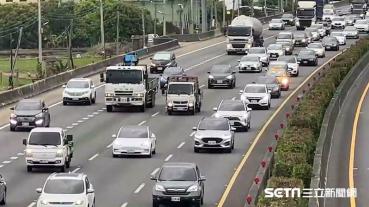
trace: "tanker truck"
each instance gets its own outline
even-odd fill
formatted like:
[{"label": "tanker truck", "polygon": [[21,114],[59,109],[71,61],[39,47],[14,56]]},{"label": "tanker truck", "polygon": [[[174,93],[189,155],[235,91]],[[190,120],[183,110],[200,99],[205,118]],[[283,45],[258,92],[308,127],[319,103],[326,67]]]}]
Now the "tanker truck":
[{"label": "tanker truck", "polygon": [[244,14],[233,19],[227,30],[227,46],[226,50],[228,55],[235,53],[240,53],[247,54],[249,47],[263,47],[263,39],[262,35],[263,29],[262,23],[257,19],[252,17],[245,16]]}]

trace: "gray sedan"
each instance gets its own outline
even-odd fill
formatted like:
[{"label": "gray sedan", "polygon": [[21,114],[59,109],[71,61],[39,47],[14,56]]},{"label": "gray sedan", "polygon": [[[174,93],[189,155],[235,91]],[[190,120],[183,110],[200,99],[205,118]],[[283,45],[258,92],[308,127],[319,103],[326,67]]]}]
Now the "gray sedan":
[{"label": "gray sedan", "polygon": [[276,76],[272,76],[266,75],[268,76],[262,76],[258,77],[256,83],[259,84],[266,84],[268,91],[270,92],[271,98],[280,98],[281,94],[281,88]]},{"label": "gray sedan", "polygon": [[240,74],[242,72],[262,72],[262,64],[260,58],[261,57],[250,55],[246,55],[248,56],[244,56],[239,60],[239,64],[238,66]]},{"label": "gray sedan", "polygon": [[210,89],[214,87],[220,87],[235,88],[236,84],[236,78],[235,73],[232,69],[230,65],[214,65],[208,73],[209,73],[208,80],[208,88]]}]

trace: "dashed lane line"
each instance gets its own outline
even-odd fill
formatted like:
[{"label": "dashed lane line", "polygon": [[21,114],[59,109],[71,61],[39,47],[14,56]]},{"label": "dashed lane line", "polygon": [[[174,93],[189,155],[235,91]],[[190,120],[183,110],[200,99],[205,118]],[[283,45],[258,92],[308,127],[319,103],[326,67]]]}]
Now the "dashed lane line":
[{"label": "dashed lane line", "polygon": [[139,186],[138,187],[134,192],[134,194],[137,194],[144,188],[145,184],[146,183],[143,183]]},{"label": "dashed lane line", "polygon": [[183,142],[179,144],[177,148],[178,149],[182,148],[185,144],[185,142]]},{"label": "dashed lane line", "polygon": [[87,160],[91,161],[100,155],[98,153],[96,154]]},{"label": "dashed lane line", "polygon": [[167,162],[173,157],[173,154],[171,154],[167,156],[164,161]]}]

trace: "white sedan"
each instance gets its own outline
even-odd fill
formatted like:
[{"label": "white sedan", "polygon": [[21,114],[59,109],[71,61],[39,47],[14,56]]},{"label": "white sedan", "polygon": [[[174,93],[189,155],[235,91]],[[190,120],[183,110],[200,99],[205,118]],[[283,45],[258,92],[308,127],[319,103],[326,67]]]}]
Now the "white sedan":
[{"label": "white sedan", "polygon": [[282,19],[272,19],[269,23],[269,30],[277,29],[280,30],[284,30],[285,28],[284,24],[285,24]]},{"label": "white sedan", "polygon": [[151,155],[156,153],[156,137],[154,133],[152,133],[148,126],[125,126],[120,128],[117,135],[115,140],[113,142],[112,149],[112,153],[113,157],[116,157],[126,155],[141,155],[151,157],[153,156]]},{"label": "white sedan", "polygon": [[310,49],[314,51],[316,51],[314,52],[318,55],[317,56],[322,58],[325,57],[325,47],[320,43],[310,43],[306,48],[306,49]]},{"label": "white sedan", "polygon": [[76,78],[68,81],[67,85],[63,85],[64,90],[63,93],[63,105],[67,105],[69,103],[86,103],[90,105],[91,104],[95,103],[96,99],[96,92],[94,84],[91,79],[87,78]]},{"label": "white sedan", "polygon": [[335,32],[331,32],[330,36],[333,37],[335,37],[338,41],[340,45],[346,45],[346,38],[343,32],[341,31],[333,31]]}]

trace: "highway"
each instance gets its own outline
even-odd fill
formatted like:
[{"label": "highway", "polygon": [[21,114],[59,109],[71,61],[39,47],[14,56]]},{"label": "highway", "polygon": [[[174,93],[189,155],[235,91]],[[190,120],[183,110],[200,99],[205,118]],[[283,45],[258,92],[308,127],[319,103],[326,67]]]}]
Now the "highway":
[{"label": "highway", "polygon": [[[206,47],[201,46],[188,52],[186,48],[175,49],[179,65],[187,69],[187,74],[199,76],[204,95],[202,112],[194,116],[182,115],[167,116],[164,107],[164,98],[161,94],[157,95],[157,104],[153,109],[147,109],[145,113],[130,111],[106,113],[103,99],[104,85],[98,86],[97,95],[97,104],[89,106],[64,106],[59,103],[61,96],[60,89],[49,92],[41,97],[47,96],[48,103],[52,105],[50,109],[52,120],[51,125],[62,127],[67,130],[67,134],[73,134],[75,139],[75,154],[70,171],[86,173],[96,190],[96,205],[114,207],[125,206],[151,206],[151,190],[154,183],[148,178],[165,162],[174,161],[196,162],[207,179],[205,186],[205,206],[215,206],[218,202],[241,159],[250,146],[258,131],[279,105],[308,75],[318,67],[300,67],[300,76],[292,79],[292,84],[289,91],[282,94],[282,98],[272,100],[272,108],[268,111],[252,111],[251,129],[248,133],[236,133],[235,149],[232,154],[220,153],[205,153],[197,154],[193,153],[192,127],[196,125],[201,117],[211,115],[213,106],[217,106],[222,99],[239,98],[239,90],[262,74],[254,73],[241,74],[237,73],[237,87],[233,89],[206,89],[207,72],[213,64],[229,64],[236,65],[241,56],[226,56],[225,51],[225,38],[221,37],[198,44],[215,45]],[[0,131],[0,171],[7,180],[8,190],[7,206],[19,207],[24,206],[34,206],[37,195],[35,189],[42,186],[46,178],[53,171],[44,169],[30,173],[26,172],[23,150],[22,139],[26,137],[29,132],[10,132],[6,125]],[[113,159],[111,153],[111,144],[114,138],[112,137],[122,125],[138,125],[149,125],[157,137],[157,154],[150,158],[129,158]],[[275,41],[274,36],[280,31],[272,31],[264,30],[265,46]],[[8,118],[9,110],[5,108],[0,111],[2,124],[6,124]],[[320,66],[336,54],[336,52],[327,52],[326,57],[318,60]],[[355,41],[347,40],[347,47]],[[295,30],[288,26],[286,30]],[[148,63],[148,59],[144,59],[143,63]],[[240,206],[231,204],[227,206]],[[296,48],[295,53],[301,48]],[[97,75],[92,79],[97,80]],[[251,183],[253,177],[249,177]]]}]

